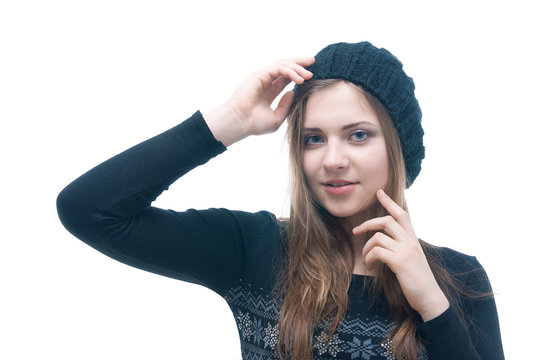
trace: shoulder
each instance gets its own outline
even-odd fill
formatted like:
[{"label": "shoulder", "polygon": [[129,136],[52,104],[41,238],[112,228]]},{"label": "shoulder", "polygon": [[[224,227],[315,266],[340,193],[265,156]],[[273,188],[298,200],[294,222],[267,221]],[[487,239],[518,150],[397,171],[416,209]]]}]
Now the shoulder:
[{"label": "shoulder", "polygon": [[487,293],[491,292],[491,286],[486,272],[484,268],[475,256],[463,253],[447,247],[438,247],[429,245],[425,251],[430,259],[436,262],[446,270],[455,281],[469,289],[483,293]]},{"label": "shoulder", "polygon": [[189,209],[188,212],[194,213],[198,216],[203,217],[205,221],[217,221],[233,223],[244,231],[248,231],[261,232],[274,229],[279,227],[281,222],[273,213],[263,210],[253,212],[238,210],[234,210],[223,208],[210,208],[212,209],[202,210]]},{"label": "shoulder", "polygon": [[286,221],[278,218],[271,212],[264,210],[253,212],[223,209],[213,209],[228,218],[228,221],[232,220],[238,227],[241,233],[241,237],[251,245],[249,246],[255,246],[261,242],[272,241],[280,238],[284,232],[286,227]]},{"label": "shoulder", "polygon": [[178,221],[185,225],[182,229],[184,233],[189,231],[194,237],[202,227],[208,236],[221,238],[240,239],[252,246],[261,239],[277,232],[279,228],[279,221],[274,214],[267,211],[260,211],[252,212],[222,208],[211,208],[202,210],[198,209],[189,209],[184,212],[175,212]]},{"label": "shoulder", "polygon": [[466,254],[447,247],[438,247],[430,245],[432,255],[442,262],[445,267],[451,272],[462,272],[469,271],[481,266],[476,257],[472,255]]},{"label": "shoulder", "polygon": [[248,212],[244,211],[221,209],[217,210],[222,211],[228,212],[232,216],[242,225],[248,227],[255,227],[262,231],[271,231],[279,228],[283,226],[283,221],[277,218],[274,214],[270,212],[265,210],[261,210],[256,212]]}]

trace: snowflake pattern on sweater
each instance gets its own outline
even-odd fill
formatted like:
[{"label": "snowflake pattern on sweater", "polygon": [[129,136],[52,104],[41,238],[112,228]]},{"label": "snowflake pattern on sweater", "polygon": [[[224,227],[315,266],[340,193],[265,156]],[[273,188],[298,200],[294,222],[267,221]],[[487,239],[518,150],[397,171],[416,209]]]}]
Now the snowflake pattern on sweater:
[{"label": "snowflake pattern on sweater", "polygon": [[[314,335],[313,343],[314,359],[318,360],[339,359],[386,360],[393,359],[389,344],[383,343],[386,336],[395,328],[395,322],[382,314],[378,314],[368,306],[361,306],[360,302],[354,301],[344,320],[333,337],[329,338],[323,330],[323,326],[319,326]],[[272,292],[262,289],[258,289],[242,282],[241,285],[227,291],[224,297],[233,311],[240,337],[243,360],[270,360],[277,359],[275,348],[279,331],[278,322],[280,311],[279,302],[271,296]],[[423,360],[428,359],[422,356]],[[350,302],[354,300],[350,297]]]}]

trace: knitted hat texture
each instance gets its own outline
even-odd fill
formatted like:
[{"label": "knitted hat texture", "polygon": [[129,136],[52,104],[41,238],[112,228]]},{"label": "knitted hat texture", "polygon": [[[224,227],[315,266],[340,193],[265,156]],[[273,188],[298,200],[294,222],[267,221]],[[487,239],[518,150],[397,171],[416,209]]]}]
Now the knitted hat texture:
[{"label": "knitted hat texture", "polygon": [[[315,57],[316,62],[307,69],[313,73],[313,78],[307,81],[322,79],[344,79],[362,87],[377,98],[385,107],[397,130],[401,144],[407,175],[407,188],[413,183],[421,169],[421,162],[425,155],[425,149],[423,145],[423,137],[424,133],[421,123],[422,113],[414,93],[415,86],[413,81],[403,70],[403,65],[397,58],[384,48],[377,48],[367,41],[357,43],[338,43],[329,45],[321,50]],[[297,85],[294,91],[300,91],[302,85]]]}]

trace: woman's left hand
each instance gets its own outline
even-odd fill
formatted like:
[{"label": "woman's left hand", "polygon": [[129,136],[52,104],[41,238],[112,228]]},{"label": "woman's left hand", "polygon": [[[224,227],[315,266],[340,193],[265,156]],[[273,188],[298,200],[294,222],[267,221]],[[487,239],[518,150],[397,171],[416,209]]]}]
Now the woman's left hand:
[{"label": "woman's left hand", "polygon": [[382,190],[378,190],[376,194],[378,200],[390,215],[384,217],[371,219],[354,228],[352,234],[359,235],[371,231],[376,232],[366,243],[362,251],[364,263],[369,270],[373,268],[375,262],[380,261],[384,263],[395,273],[404,294],[411,307],[419,313],[424,321],[430,320],[440,315],[449,307],[449,302],[436,281],[417,237],[414,232],[409,215]]}]

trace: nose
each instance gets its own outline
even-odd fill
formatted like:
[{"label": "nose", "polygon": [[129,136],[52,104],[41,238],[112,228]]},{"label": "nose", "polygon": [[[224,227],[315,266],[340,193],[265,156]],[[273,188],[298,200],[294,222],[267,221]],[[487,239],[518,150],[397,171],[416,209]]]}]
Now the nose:
[{"label": "nose", "polygon": [[326,149],[323,160],[323,166],[326,170],[331,171],[345,169],[349,166],[349,158],[344,145],[336,141],[326,143],[325,149]]}]

